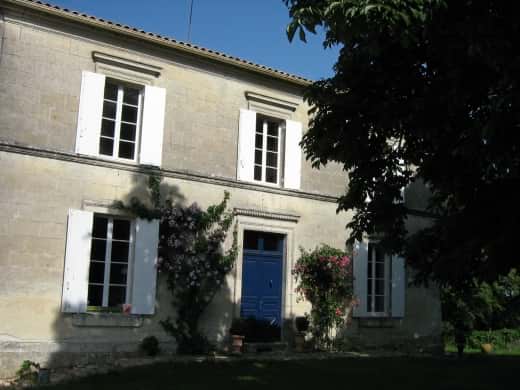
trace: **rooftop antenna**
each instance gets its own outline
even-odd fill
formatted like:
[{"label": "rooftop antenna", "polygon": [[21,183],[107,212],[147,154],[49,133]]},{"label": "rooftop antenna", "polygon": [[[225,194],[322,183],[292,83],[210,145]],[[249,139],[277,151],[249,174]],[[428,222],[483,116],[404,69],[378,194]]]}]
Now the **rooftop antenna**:
[{"label": "rooftop antenna", "polygon": [[190,0],[190,9],[188,27],[188,33],[187,42],[190,42],[191,36],[191,28],[192,22],[193,6],[194,0]]}]

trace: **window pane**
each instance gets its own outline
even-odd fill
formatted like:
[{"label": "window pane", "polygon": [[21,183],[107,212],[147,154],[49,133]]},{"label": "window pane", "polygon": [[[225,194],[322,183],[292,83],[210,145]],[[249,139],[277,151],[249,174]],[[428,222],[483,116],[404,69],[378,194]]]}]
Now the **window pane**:
[{"label": "window pane", "polygon": [[121,305],[125,303],[126,295],[126,287],[116,286],[110,286],[109,289],[109,301],[108,303],[109,307],[115,307]]},{"label": "window pane", "polygon": [[103,112],[102,116],[105,117],[112,119],[115,119],[116,115],[116,102],[104,101],[103,106]]},{"label": "window pane", "polygon": [[373,312],[373,308],[372,306],[373,300],[373,296],[369,293],[367,296],[367,311],[369,312]]},{"label": "window pane", "polygon": [[120,141],[119,146],[119,156],[120,158],[133,159],[134,155],[135,143],[131,142]]},{"label": "window pane", "polygon": [[107,236],[107,231],[108,219],[103,217],[97,216],[95,216],[93,220],[93,229],[92,236],[96,238],[106,238]]},{"label": "window pane", "polygon": [[264,247],[263,249],[267,251],[280,251],[282,250],[282,246],[281,244],[283,239],[283,235],[271,233],[263,233],[264,242]]},{"label": "window pane", "polygon": [[277,169],[271,168],[266,168],[266,181],[272,183],[276,183],[277,181]]},{"label": "window pane", "polygon": [[127,242],[113,241],[112,244],[111,260],[113,261],[122,262],[128,262],[129,243]]},{"label": "window pane", "polygon": [[380,246],[376,246],[376,252],[375,250],[376,256],[376,261],[384,262],[384,252]]},{"label": "window pane", "polygon": [[383,295],[386,293],[384,292],[385,286],[385,281],[383,280],[379,280],[379,279],[375,281],[375,294],[379,295]]},{"label": "window pane", "polygon": [[384,302],[384,296],[375,296],[375,312],[383,312],[385,311]]},{"label": "window pane", "polygon": [[101,135],[109,137],[114,137],[114,133],[115,123],[113,120],[106,119],[102,119],[101,134]]},{"label": "window pane", "polygon": [[368,279],[367,282],[367,290],[370,295],[372,291],[372,279]]},{"label": "window pane", "polygon": [[105,263],[94,262],[90,262],[89,271],[89,283],[103,283],[104,281],[104,273]]},{"label": "window pane", "polygon": [[100,239],[95,239],[93,238],[91,242],[91,257],[90,255],[91,260],[105,261],[106,251],[106,240]]},{"label": "window pane", "polygon": [[113,139],[109,138],[102,138],[104,137],[100,138],[100,148],[99,153],[103,155],[107,155],[112,156],[113,154],[113,149],[114,143]]},{"label": "window pane", "polygon": [[134,124],[121,123],[121,126],[120,139],[131,141],[135,141],[136,131],[136,125]]},{"label": "window pane", "polygon": [[277,153],[267,152],[266,155],[266,161],[267,159],[266,165],[269,166],[273,167],[277,167],[278,156]]},{"label": "window pane", "polygon": [[128,267],[127,264],[111,264],[110,267],[110,283],[113,284],[126,284],[127,278],[127,271]]},{"label": "window pane", "polygon": [[275,151],[275,153],[278,149],[278,138],[271,137],[267,137],[267,150],[270,151]]},{"label": "window pane", "polygon": [[88,298],[87,305],[90,306],[102,306],[103,288],[103,286],[91,285],[89,285],[88,290]]},{"label": "window pane", "polygon": [[118,89],[117,85],[107,81],[105,84],[104,97],[106,99],[108,99],[116,101],[117,99]]},{"label": "window pane", "polygon": [[130,221],[126,220],[122,220],[116,219],[113,222],[113,239],[118,240],[129,240],[130,236]]},{"label": "window pane", "polygon": [[254,170],[254,179],[257,180],[261,180],[262,176],[262,170],[261,166],[257,165],[255,165]]},{"label": "window pane", "polygon": [[123,105],[122,111],[122,115],[121,120],[125,122],[129,122],[136,123],[137,121],[137,107]]},{"label": "window pane", "polygon": [[375,273],[375,277],[378,278],[384,278],[384,271],[385,265],[384,263],[376,262],[375,265],[376,266]]},{"label": "window pane", "polygon": [[372,277],[372,272],[373,262],[369,260],[369,261],[367,265],[367,273],[368,277]]},{"label": "window pane", "polygon": [[124,87],[124,93],[123,102],[128,104],[137,105],[138,105],[139,90],[132,88],[130,88],[126,87],[125,89]]},{"label": "window pane", "polygon": [[257,116],[256,125],[256,132],[261,133],[263,133],[263,124],[264,120],[261,117]]},{"label": "window pane", "polygon": [[262,151],[260,150],[255,150],[255,164],[261,165],[262,163]]},{"label": "window pane", "polygon": [[256,134],[255,143],[255,147],[258,149],[262,149],[262,142],[263,136],[260,134]]},{"label": "window pane", "polygon": [[254,231],[244,231],[244,249],[255,250],[259,250],[259,234],[261,233]]},{"label": "window pane", "polygon": [[268,122],[268,135],[274,136],[278,136],[278,123],[274,122]]}]

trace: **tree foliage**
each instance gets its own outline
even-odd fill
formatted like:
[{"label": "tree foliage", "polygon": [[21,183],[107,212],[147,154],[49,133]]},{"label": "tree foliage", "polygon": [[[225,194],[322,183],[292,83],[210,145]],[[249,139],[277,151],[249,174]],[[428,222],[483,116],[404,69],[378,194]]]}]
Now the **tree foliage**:
[{"label": "tree foliage", "polygon": [[[517,41],[520,29],[516,2],[493,0],[284,0],[289,9],[291,20],[287,30],[290,40],[297,33],[304,40],[307,33],[322,27],[326,33],[324,46],[339,45],[340,49],[333,76],[316,82],[307,89],[305,97],[312,107],[309,128],[302,141],[305,153],[316,168],[333,161],[341,163],[348,174],[348,190],[339,200],[339,210],[355,210],[354,217],[347,227],[352,230],[348,241],[359,240],[364,233],[378,233],[383,235],[382,244],[390,250],[405,253],[409,263],[418,270],[417,281],[424,281],[432,278],[443,284],[462,287],[471,285],[474,279],[491,280],[520,264],[513,248],[520,226],[520,151],[519,106],[520,53]],[[431,193],[428,210],[435,217],[431,226],[407,236],[405,221],[411,210],[398,201],[401,188],[421,179]]]}]

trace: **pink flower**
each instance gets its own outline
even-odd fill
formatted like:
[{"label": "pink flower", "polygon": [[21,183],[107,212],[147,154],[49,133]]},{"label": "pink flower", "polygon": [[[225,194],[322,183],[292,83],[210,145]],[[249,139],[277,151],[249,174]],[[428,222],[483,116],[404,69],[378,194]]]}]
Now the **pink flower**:
[{"label": "pink flower", "polygon": [[337,308],[335,312],[335,314],[339,317],[343,315],[343,313],[341,309],[339,308]]},{"label": "pink flower", "polygon": [[341,266],[345,267],[349,265],[351,260],[350,259],[348,256],[343,256],[341,259],[341,263],[340,261]]},{"label": "pink flower", "polygon": [[130,314],[131,312],[132,305],[130,304],[126,304],[126,303],[122,305],[122,310],[124,314]]}]

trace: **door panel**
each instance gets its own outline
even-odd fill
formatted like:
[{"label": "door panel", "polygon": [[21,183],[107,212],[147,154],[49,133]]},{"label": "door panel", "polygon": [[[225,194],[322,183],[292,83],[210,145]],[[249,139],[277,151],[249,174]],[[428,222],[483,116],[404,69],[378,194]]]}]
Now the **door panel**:
[{"label": "door panel", "polygon": [[[274,235],[272,234],[266,238],[261,232],[251,232],[258,241],[257,245],[253,245],[249,244],[249,247],[253,247],[257,250],[252,250],[244,249],[242,280],[241,317],[247,318],[253,317],[259,320],[265,320],[276,326],[281,326],[282,279],[283,267],[283,235],[276,235],[276,239],[280,241],[275,247],[276,251],[268,251],[264,250],[264,238],[272,241]],[[246,237],[251,242],[252,235]],[[273,248],[273,244],[269,244],[269,249]]]}]

